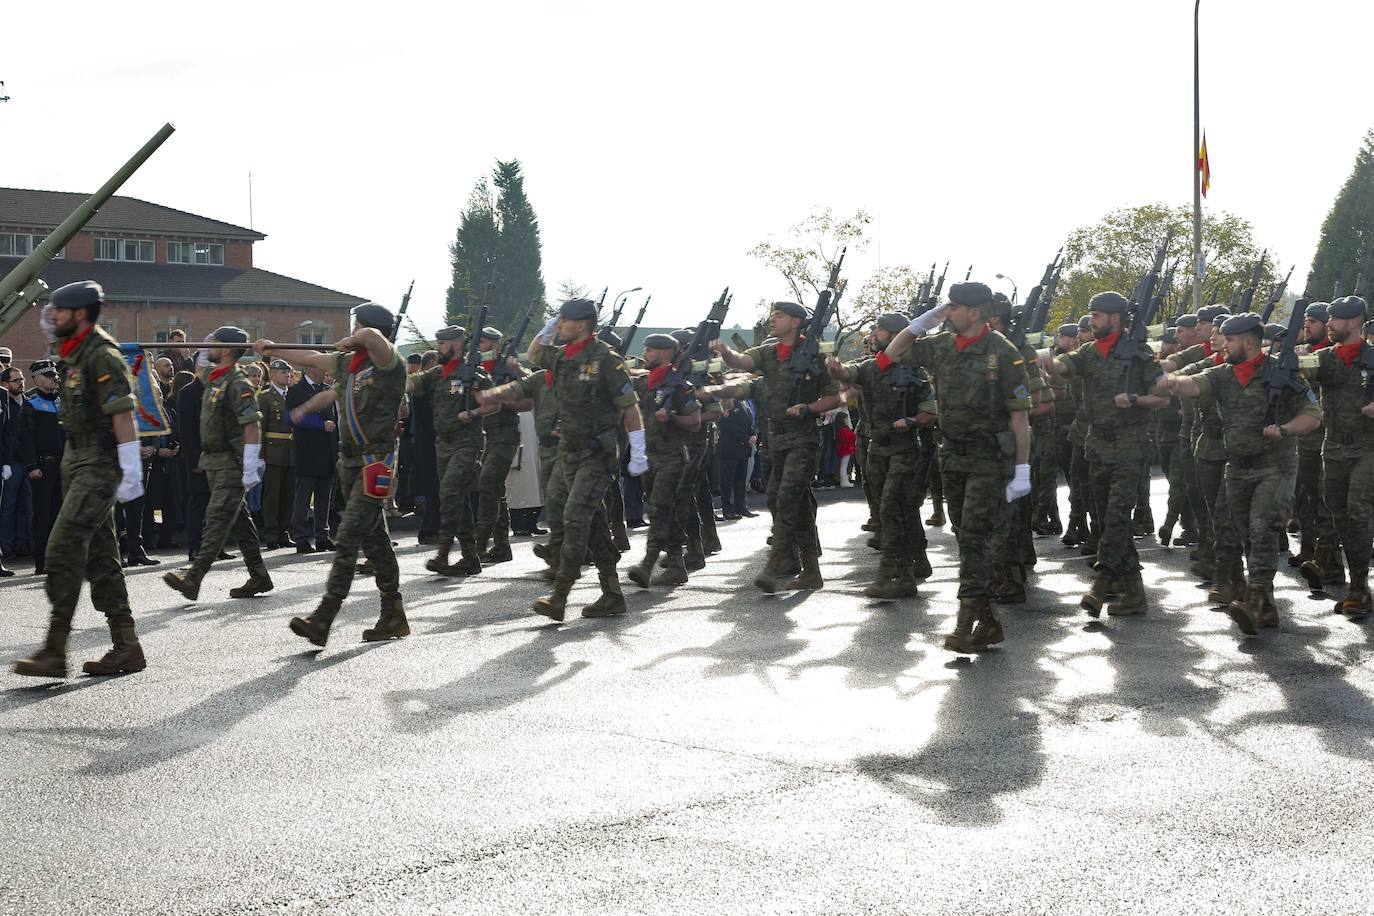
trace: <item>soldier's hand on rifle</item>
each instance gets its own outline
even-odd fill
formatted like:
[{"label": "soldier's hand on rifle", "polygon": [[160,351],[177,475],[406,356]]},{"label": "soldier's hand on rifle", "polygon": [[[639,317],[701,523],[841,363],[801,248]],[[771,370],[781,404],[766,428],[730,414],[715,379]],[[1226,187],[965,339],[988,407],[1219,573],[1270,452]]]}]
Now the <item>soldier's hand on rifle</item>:
[{"label": "soldier's hand on rifle", "polygon": [[1123,409],[1128,409],[1135,406],[1133,397],[1125,393],[1118,393],[1113,397],[1113,402],[1116,407]]},{"label": "soldier's hand on rifle", "polygon": [[709,343],[709,348],[714,352],[718,354],[722,354],[730,349],[728,344],[722,339],[716,338]]},{"label": "soldier's hand on rifle", "polygon": [[518,373],[519,369],[519,364],[517,358],[513,356],[507,358],[507,370],[513,374]]},{"label": "soldier's hand on rifle", "polygon": [[930,428],[936,426],[938,421],[938,415],[927,412],[920,412],[914,419],[914,425],[919,428]]},{"label": "soldier's hand on rifle", "polygon": [[843,365],[839,359],[832,355],[826,359],[826,368],[829,374],[836,377],[843,369]]},{"label": "soldier's hand on rifle", "polygon": [[1277,425],[1272,424],[1265,427],[1262,432],[1263,436],[1268,439],[1278,439],[1286,437],[1284,431]]},{"label": "soldier's hand on rifle", "polygon": [[912,428],[912,425],[907,418],[900,418],[893,422],[893,428],[901,431],[905,431]]},{"label": "soldier's hand on rifle", "polygon": [[458,416],[459,421],[465,424],[469,424],[473,418],[471,411],[464,410],[459,413]]},{"label": "soldier's hand on rifle", "polygon": [[663,423],[669,422],[669,415],[666,408],[661,408],[656,411],[654,415],[657,420]]},{"label": "soldier's hand on rifle", "polygon": [[801,418],[810,414],[810,409],[808,404],[797,404],[788,408],[786,412],[787,416],[794,419]]}]

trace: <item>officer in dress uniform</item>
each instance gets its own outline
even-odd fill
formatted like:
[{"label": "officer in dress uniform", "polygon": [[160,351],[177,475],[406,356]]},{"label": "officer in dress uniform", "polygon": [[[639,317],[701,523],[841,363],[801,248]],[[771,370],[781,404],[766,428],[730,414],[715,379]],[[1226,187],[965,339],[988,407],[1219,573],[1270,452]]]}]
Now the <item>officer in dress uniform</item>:
[{"label": "officer in dress uniform", "polygon": [[61,399],[58,366],[54,360],[39,360],[29,367],[36,387],[26,395],[20,422],[20,453],[30,485],[33,510],[31,536],[36,576],[45,574],[46,545],[53,525],[62,505],[61,462],[64,444],[64,438],[59,419]]},{"label": "officer in dress uniform", "polygon": [[288,418],[287,397],[293,370],[285,360],[275,359],[269,365],[269,384],[258,393],[258,400],[264,440],[262,453],[266,463],[263,480],[263,502],[261,511],[267,550],[296,546],[290,534],[295,497],[294,432]]}]

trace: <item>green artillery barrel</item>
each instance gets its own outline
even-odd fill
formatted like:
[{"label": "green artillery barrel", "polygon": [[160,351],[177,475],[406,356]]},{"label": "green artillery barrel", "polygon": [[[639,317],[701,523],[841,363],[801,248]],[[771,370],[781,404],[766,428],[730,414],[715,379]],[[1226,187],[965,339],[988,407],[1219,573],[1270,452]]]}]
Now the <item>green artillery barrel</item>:
[{"label": "green artillery barrel", "polygon": [[48,289],[39,276],[46,266],[96,214],[125,182],[162,144],[176,129],[168,122],[106,182],[53,231],[19,264],[0,280],[0,335],[7,333]]}]

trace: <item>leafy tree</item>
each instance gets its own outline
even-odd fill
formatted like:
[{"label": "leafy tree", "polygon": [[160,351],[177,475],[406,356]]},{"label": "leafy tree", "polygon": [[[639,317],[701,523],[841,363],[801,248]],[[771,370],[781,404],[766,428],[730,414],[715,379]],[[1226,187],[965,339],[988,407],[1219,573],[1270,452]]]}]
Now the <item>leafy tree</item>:
[{"label": "leafy tree", "polygon": [[867,279],[849,304],[849,313],[853,323],[851,329],[842,337],[837,339],[837,352],[842,351],[853,335],[869,328],[882,313],[893,311],[907,312],[922,283],[924,277],[908,265],[897,265],[877,269]]},{"label": "leafy tree", "polygon": [[1335,200],[1321,228],[1319,241],[1312,266],[1313,292],[1324,298],[1333,296],[1338,282],[1344,294],[1352,294],[1359,279],[1363,279],[1365,288],[1360,291],[1368,295],[1370,285],[1374,285],[1374,128],[1365,135],[1351,173]]},{"label": "leafy tree", "polygon": [[[750,249],[749,254],[780,273],[787,285],[790,299],[810,308],[814,306],[820,293],[824,289],[841,250],[847,247],[853,253],[867,248],[866,232],[872,217],[861,207],[853,216],[843,219],[837,218],[830,208],[814,209],[808,216],[791,226],[782,241],[765,241]],[[863,323],[861,311],[841,295],[840,304],[833,319],[838,340],[848,339]],[[841,293],[847,281],[841,275]]]},{"label": "leafy tree", "polygon": [[[1045,327],[1052,327],[1083,315],[1093,294],[1112,289],[1129,296],[1151,264],[1156,250],[1169,227],[1175,234],[1166,255],[1165,272],[1174,269],[1174,278],[1157,319],[1191,310],[1192,212],[1190,204],[1171,209],[1160,203],[1110,211],[1100,222],[1073,231],[1065,246],[1063,274]],[[1254,240],[1252,225],[1242,218],[1225,212],[1218,215],[1203,214],[1203,249],[1206,266],[1202,300],[1228,303],[1234,293],[1248,285],[1261,250]],[[1265,259],[1254,301],[1258,309],[1270,290],[1287,273],[1277,271],[1275,254],[1271,250]]]},{"label": "leafy tree", "polygon": [[455,240],[449,247],[451,263],[451,284],[447,291],[445,324],[469,324],[476,314],[486,283],[493,278],[492,265],[498,249],[499,230],[496,219],[496,208],[488,181],[484,179],[477,182],[460,217],[460,221]]},{"label": "leafy tree", "polygon": [[497,279],[492,295],[489,312],[489,323],[502,328],[513,328],[532,300],[544,301],[545,286],[542,274],[542,258],[538,220],[525,193],[520,165],[517,160],[497,161],[493,179],[497,191],[496,216],[500,232],[497,250]]}]

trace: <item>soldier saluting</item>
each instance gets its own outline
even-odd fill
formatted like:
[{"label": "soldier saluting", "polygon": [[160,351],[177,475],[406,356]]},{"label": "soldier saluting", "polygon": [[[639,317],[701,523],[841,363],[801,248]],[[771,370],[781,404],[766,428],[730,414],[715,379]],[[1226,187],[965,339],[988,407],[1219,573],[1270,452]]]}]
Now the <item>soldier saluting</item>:
[{"label": "soldier saluting", "polygon": [[[929,369],[940,392],[939,421],[942,434],[939,457],[945,496],[960,552],[959,610],[955,630],[945,639],[944,648],[967,654],[1004,641],[1004,632],[992,602],[991,584],[994,580],[992,544],[995,527],[1006,513],[1001,505],[1030,494],[1029,417],[1032,401],[1022,357],[1011,342],[988,326],[994,298],[989,286],[978,281],[952,284],[948,302],[917,317],[893,339],[879,359],[895,363],[912,349],[914,362]],[[923,337],[919,336],[944,321],[952,329]]]},{"label": "soldier saluting", "polygon": [[819,417],[842,404],[839,386],[820,365],[799,385],[787,365],[793,349],[802,343],[801,328],[809,316],[805,308],[793,302],[775,302],[769,317],[769,331],[776,341],[738,353],[718,338],[711,346],[731,369],[761,373],[747,384],[707,386],[705,394],[738,400],[748,398],[764,402],[768,423],[769,478],[767,485],[768,503],[773,516],[771,544],[767,563],[753,583],[767,594],[778,591],[783,570],[792,567],[793,553],[800,552],[802,573],[787,586],[794,589],[818,589],[824,585],[819,566],[820,547],[816,525],[816,506],[810,485],[818,467],[820,444]]},{"label": "soldier saluting", "polygon": [[230,591],[231,598],[243,598],[270,591],[274,586],[259,549],[257,533],[244,497],[261,479],[261,418],[254,389],[237,362],[248,346],[248,334],[240,328],[224,326],[212,332],[196,369],[204,385],[200,421],[201,453],[197,467],[205,473],[210,490],[200,547],[189,569],[164,574],[162,581],[191,601],[196,600],[203,579],[231,536],[240,549],[251,578],[243,585]]},{"label": "soldier saluting", "polygon": [[135,405],[131,375],[114,339],[97,325],[103,302],[103,289],[94,281],[80,281],[55,289],[49,297],[53,333],[59,340],[62,409],[59,420],[66,435],[61,471],[67,493],[48,539],[46,591],[52,608],[46,642],[35,656],[16,662],[14,671],[22,675],[52,678],[67,677],[66,646],[83,578],[90,583],[92,605],[106,615],[114,647],[99,660],[82,665],[87,674],[107,675],[144,670],[146,663],[130,610],[115,528],[114,505],[138,498],[143,493],[142,466],[133,413]]},{"label": "soldier saluting", "polygon": [[406,637],[410,633],[399,588],[399,569],[386,524],[384,504],[390,492],[396,452],[397,421],[406,386],[406,364],[389,339],[394,319],[389,309],[371,301],[355,307],[353,333],[335,344],[337,353],[304,353],[292,350],[274,354],[272,340],[258,340],[253,348],[265,357],[279,356],[296,366],[317,368],[333,375],[335,387],[319,393],[291,412],[293,423],[336,402],[340,405],[340,488],[345,497],[336,539],[336,553],[320,603],[309,616],[290,620],[291,631],[320,647],[326,644],[331,626],[350,590],[360,550],[371,563],[381,596],[381,611],[376,625],[363,631],[363,640],[375,641]]}]

